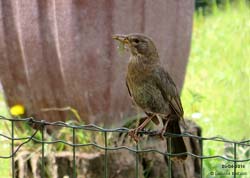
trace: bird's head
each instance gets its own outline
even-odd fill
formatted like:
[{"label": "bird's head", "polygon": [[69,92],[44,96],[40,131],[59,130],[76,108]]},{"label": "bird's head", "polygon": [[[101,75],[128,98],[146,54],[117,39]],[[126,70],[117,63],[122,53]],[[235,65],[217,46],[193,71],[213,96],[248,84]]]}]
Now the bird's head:
[{"label": "bird's head", "polygon": [[158,53],[156,48],[152,40],[148,37],[142,34],[139,34],[135,33],[137,34],[119,35],[121,34],[113,35],[113,39],[117,40],[124,44],[125,45],[127,45],[130,50],[132,55],[134,56],[138,56],[138,55],[152,59],[154,58],[158,58]]}]

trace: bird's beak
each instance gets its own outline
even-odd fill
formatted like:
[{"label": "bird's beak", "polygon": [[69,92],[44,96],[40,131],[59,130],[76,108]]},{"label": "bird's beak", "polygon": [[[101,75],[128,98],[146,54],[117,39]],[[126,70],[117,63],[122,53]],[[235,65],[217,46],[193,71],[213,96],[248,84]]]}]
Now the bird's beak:
[{"label": "bird's beak", "polygon": [[113,35],[112,38],[121,42],[124,44],[129,44],[129,41],[127,36],[125,35],[115,34],[117,35]]}]

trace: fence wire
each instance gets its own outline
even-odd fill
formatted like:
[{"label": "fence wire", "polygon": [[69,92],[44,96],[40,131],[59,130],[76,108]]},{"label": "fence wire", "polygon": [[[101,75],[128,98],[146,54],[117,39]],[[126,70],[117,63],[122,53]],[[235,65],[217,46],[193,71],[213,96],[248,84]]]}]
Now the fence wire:
[{"label": "fence wire", "polygon": [[[107,133],[115,132],[118,133],[128,133],[130,129],[124,127],[120,128],[106,129],[93,124],[83,125],[75,125],[67,123],[61,121],[53,122],[49,122],[42,120],[37,120],[31,117],[29,118],[7,118],[0,115],[0,120],[4,120],[11,123],[11,136],[0,133],[0,137],[10,140],[11,144],[11,154],[7,156],[0,155],[0,159],[12,159],[12,178],[16,177],[15,176],[15,162],[14,158],[17,152],[26,144],[31,141],[41,144],[41,177],[45,178],[45,144],[51,144],[62,143],[72,147],[73,157],[73,177],[76,178],[77,177],[76,168],[76,148],[78,147],[93,146],[97,148],[105,151],[104,168],[104,173],[103,177],[108,178],[108,161],[107,152],[113,150],[127,150],[132,152],[136,154],[135,174],[135,178],[139,178],[139,153],[147,153],[152,152],[167,156],[170,161],[172,156],[176,156],[187,155],[197,158],[201,160],[201,173],[200,177],[203,178],[203,160],[208,159],[215,159],[217,158],[228,161],[233,162],[233,168],[235,173],[237,168],[236,163],[242,162],[246,162],[250,161],[250,158],[246,159],[237,159],[237,147],[238,145],[250,147],[250,140],[238,141],[232,141],[219,136],[213,137],[203,137],[195,135],[185,132],[181,134],[165,133],[164,135],[167,139],[173,137],[188,137],[196,139],[199,141],[201,148],[201,155],[197,155],[193,153],[189,152],[176,154],[171,153],[171,149],[167,152],[163,152],[156,149],[141,149],[137,143],[135,147],[121,146],[114,146],[112,147],[108,146],[108,142]],[[203,141],[207,141],[207,140],[220,142],[233,144],[234,155],[232,159],[225,156],[219,155],[215,155],[207,156],[203,155]],[[59,140],[48,141],[44,139],[44,131],[47,126],[52,126],[63,127],[72,129],[72,142],[66,142],[68,141],[57,139]],[[104,147],[96,143],[86,143],[84,144],[76,143],[76,130],[80,129],[84,131],[94,131],[104,133]],[[36,126],[33,133],[29,137],[16,138],[14,133],[15,123],[25,122]],[[139,134],[153,136],[157,135],[157,131],[140,131]],[[172,178],[171,171],[173,165],[169,164],[168,169],[169,174],[168,177]],[[41,133],[41,140],[35,138],[36,134],[40,131]],[[16,147],[13,142],[23,140],[23,142]],[[236,174],[232,176],[236,178]]]}]

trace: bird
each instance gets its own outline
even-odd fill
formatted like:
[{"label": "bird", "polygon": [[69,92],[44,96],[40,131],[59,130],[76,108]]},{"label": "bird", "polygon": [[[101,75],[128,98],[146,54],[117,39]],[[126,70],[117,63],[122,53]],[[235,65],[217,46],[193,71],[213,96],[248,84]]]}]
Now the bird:
[{"label": "bird", "polygon": [[[162,139],[165,133],[181,134],[180,123],[182,120],[185,124],[183,117],[184,113],[178,90],[173,80],[167,71],[163,67],[160,61],[160,58],[156,46],[151,38],[141,33],[133,33],[131,34],[116,34],[112,36],[113,39],[119,41],[130,52],[130,56],[127,68],[126,81],[126,85],[128,89],[128,92],[133,102],[137,106],[146,113],[147,117],[143,121],[138,127],[129,131],[129,134],[137,143],[139,139],[138,132],[141,131],[151,121],[157,124],[161,119],[163,126],[159,133]],[[183,137],[175,136],[170,138],[171,144],[171,153],[180,154],[177,156],[173,156],[173,158],[181,161],[187,159],[187,149]]]}]

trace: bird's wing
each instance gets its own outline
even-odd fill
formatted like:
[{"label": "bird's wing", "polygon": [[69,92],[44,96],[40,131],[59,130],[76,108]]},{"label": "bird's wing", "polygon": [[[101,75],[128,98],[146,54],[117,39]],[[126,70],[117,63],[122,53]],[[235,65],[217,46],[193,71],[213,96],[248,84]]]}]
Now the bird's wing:
[{"label": "bird's wing", "polygon": [[131,90],[130,92],[129,86],[127,80],[126,81],[126,86],[128,90],[128,92],[130,96],[131,97],[132,97],[131,94]]},{"label": "bird's wing", "polygon": [[183,118],[184,111],[183,110],[180,98],[178,91],[174,82],[168,73],[160,66],[156,68],[156,69],[154,72],[155,81],[157,86],[160,90],[165,100],[166,100],[169,102],[170,106],[174,111],[180,118]]}]

